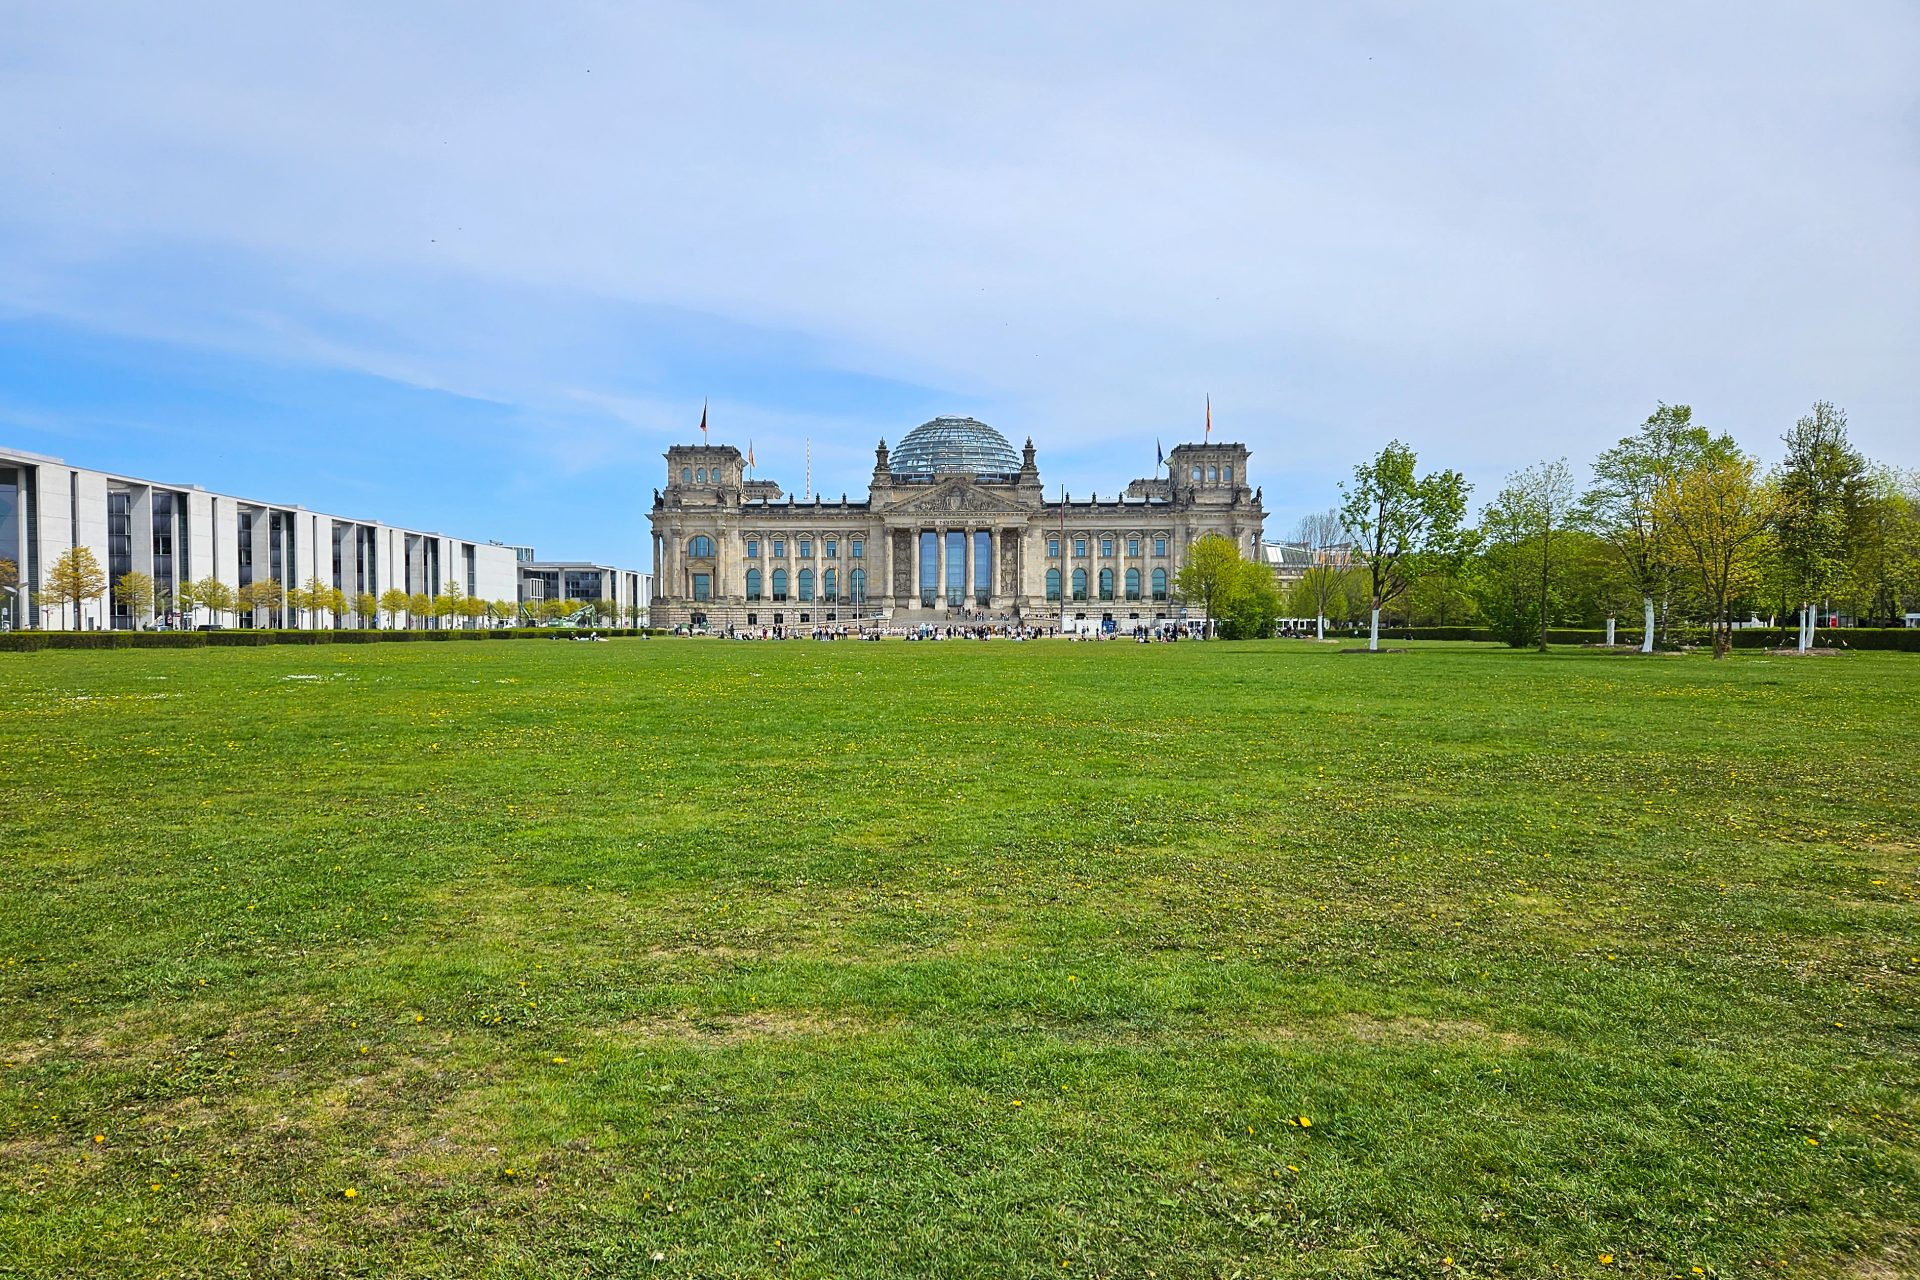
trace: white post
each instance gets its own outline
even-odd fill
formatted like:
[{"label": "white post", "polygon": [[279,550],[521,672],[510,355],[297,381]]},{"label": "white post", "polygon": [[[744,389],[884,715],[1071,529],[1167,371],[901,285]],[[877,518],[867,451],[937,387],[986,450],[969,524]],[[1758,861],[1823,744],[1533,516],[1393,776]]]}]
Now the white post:
[{"label": "white post", "polygon": [[1610,613],[1606,620],[1606,646],[1610,648],[1615,645],[1616,617]]},{"label": "white post", "polygon": [[1371,610],[1371,622],[1369,651],[1377,651],[1379,647],[1379,631],[1380,609],[1376,607]]},{"label": "white post", "polygon": [[1643,636],[1641,648],[1641,653],[1649,653],[1653,652],[1655,611],[1653,598],[1649,595],[1643,597]]}]

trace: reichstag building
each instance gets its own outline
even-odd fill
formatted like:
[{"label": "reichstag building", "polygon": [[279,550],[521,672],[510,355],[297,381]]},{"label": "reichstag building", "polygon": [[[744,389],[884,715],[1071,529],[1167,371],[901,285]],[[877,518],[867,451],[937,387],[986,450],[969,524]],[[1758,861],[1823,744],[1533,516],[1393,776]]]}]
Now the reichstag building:
[{"label": "reichstag building", "polygon": [[940,417],[916,427],[892,451],[881,441],[865,500],[796,499],[772,481],[746,477],[744,455],[731,445],[678,445],[667,450],[667,485],[656,492],[651,513],[655,573],[651,618],[655,626],[760,627],[842,624],[914,625],[980,618],[1043,624],[1061,619],[1110,619],[1120,627],[1182,616],[1169,590],[1189,544],[1208,533],[1229,537],[1249,556],[1259,553],[1263,519],[1260,491],[1249,484],[1246,446],[1235,443],[1186,443],[1171,449],[1166,476],[1135,480],[1113,497],[1046,498],[1031,439],[1017,452],[995,428],[967,417]]}]

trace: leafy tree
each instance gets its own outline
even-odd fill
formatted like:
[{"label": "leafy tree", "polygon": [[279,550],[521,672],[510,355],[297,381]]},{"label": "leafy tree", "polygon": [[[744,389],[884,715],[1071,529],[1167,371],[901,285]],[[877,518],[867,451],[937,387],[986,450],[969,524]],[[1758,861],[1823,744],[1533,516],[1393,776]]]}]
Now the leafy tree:
[{"label": "leafy tree", "polygon": [[460,602],[463,598],[463,592],[457,582],[450,580],[442,587],[440,594],[434,597],[431,606],[432,615],[443,622],[449,621],[460,612]]},{"label": "leafy tree", "polygon": [[1798,647],[1803,651],[1811,647],[1814,631],[1813,603],[1826,600],[1841,583],[1850,554],[1860,534],[1860,522],[1867,493],[1868,473],[1866,461],[1847,441],[1845,412],[1822,400],[1783,437],[1788,451],[1775,481],[1778,495],[1777,540],[1783,578],[1800,605]]},{"label": "leafy tree", "polygon": [[379,611],[383,614],[389,627],[396,625],[399,615],[409,611],[409,596],[405,591],[397,587],[393,587],[382,593],[378,602]]},{"label": "leafy tree", "polygon": [[480,597],[468,595],[460,597],[456,602],[456,611],[468,624],[470,628],[486,615],[490,603]]},{"label": "leafy tree", "polygon": [[381,605],[379,599],[370,592],[360,592],[353,597],[352,608],[360,626],[369,628],[375,626]]},{"label": "leafy tree", "polygon": [[270,577],[255,580],[251,585],[253,589],[253,607],[257,610],[264,610],[269,614],[269,624],[276,624],[282,620],[277,616],[287,603],[287,591],[277,579]]},{"label": "leafy tree", "polygon": [[1238,567],[1242,560],[1239,550],[1234,542],[1220,535],[1209,533],[1190,544],[1185,562],[1175,575],[1175,589],[1184,599],[1200,601],[1207,624],[1207,634],[1212,635],[1217,624],[1216,605],[1224,594],[1238,584]]},{"label": "leafy tree", "polygon": [[1271,636],[1281,612],[1281,598],[1271,570],[1259,560],[1239,558],[1229,584],[1216,603],[1220,612],[1219,633],[1223,639],[1250,639]]},{"label": "leafy tree", "polygon": [[86,601],[99,599],[107,590],[107,577],[90,548],[76,545],[59,556],[50,568],[40,594],[45,602],[63,609],[70,604],[73,609],[74,631],[83,627],[82,610]]},{"label": "leafy tree", "polygon": [[1920,472],[1904,473],[1889,467],[1873,467],[1867,477],[1854,540],[1842,592],[1857,616],[1897,623],[1920,588],[1915,572],[1920,569]]},{"label": "leafy tree", "polygon": [[16,562],[11,559],[0,557],[0,588],[17,588],[20,584],[18,566]]},{"label": "leafy tree", "polygon": [[1410,448],[1393,440],[1370,462],[1356,466],[1351,486],[1342,485],[1341,521],[1354,544],[1368,579],[1371,626],[1369,649],[1378,650],[1380,613],[1387,604],[1404,594],[1409,584],[1431,568],[1458,563],[1461,547],[1461,527],[1469,487],[1459,473],[1450,469],[1415,478],[1416,456]]},{"label": "leafy tree", "polygon": [[409,616],[409,625],[424,627],[427,620],[432,614],[434,607],[434,599],[423,591],[409,594],[407,609]]},{"label": "leafy tree", "polygon": [[1667,527],[1707,610],[1715,658],[1723,658],[1731,646],[1730,633],[1734,600],[1760,580],[1777,507],[1774,491],[1758,478],[1756,462],[1724,436],[1707,457],[1675,477],[1663,481],[1656,497],[1656,515]]},{"label": "leafy tree", "polygon": [[199,606],[208,610],[211,620],[218,623],[220,615],[233,612],[236,605],[233,589],[214,576],[209,575],[192,583],[193,598]]},{"label": "leafy tree", "polygon": [[287,589],[284,594],[285,608],[290,617],[286,620],[290,626],[297,628],[304,626],[305,620],[304,614],[314,606],[311,592],[305,587],[294,586]]},{"label": "leafy tree", "polygon": [[1557,574],[1564,571],[1564,558],[1557,556],[1556,538],[1563,544],[1576,500],[1571,471],[1564,459],[1543,463],[1510,476],[1507,483],[1483,516],[1483,529],[1492,541],[1526,546],[1525,556],[1537,588],[1532,613],[1538,624],[1538,651],[1547,652],[1551,605]]},{"label": "leafy tree", "polygon": [[114,585],[113,599],[126,609],[135,629],[140,629],[154,613],[154,581],[150,574],[137,570],[131,570],[122,575]]},{"label": "leafy tree", "polygon": [[1324,624],[1344,600],[1351,571],[1344,549],[1338,545],[1342,538],[1342,527],[1338,512],[1332,509],[1303,517],[1296,529],[1296,540],[1309,554],[1310,562],[1293,588],[1293,611],[1297,617],[1311,612],[1316,621],[1316,639],[1324,639]]},{"label": "leafy tree", "polygon": [[610,599],[601,598],[592,602],[593,611],[597,620],[604,624],[608,624],[616,620],[619,612],[619,607],[616,602]]},{"label": "leafy tree", "polygon": [[1732,442],[1723,436],[1718,442],[1693,423],[1690,406],[1660,403],[1635,435],[1624,438],[1598,458],[1593,467],[1595,483],[1583,498],[1583,522],[1614,552],[1627,585],[1641,597],[1643,612],[1642,652],[1652,652],[1656,635],[1656,601],[1665,606],[1682,563],[1658,504],[1662,488]]}]

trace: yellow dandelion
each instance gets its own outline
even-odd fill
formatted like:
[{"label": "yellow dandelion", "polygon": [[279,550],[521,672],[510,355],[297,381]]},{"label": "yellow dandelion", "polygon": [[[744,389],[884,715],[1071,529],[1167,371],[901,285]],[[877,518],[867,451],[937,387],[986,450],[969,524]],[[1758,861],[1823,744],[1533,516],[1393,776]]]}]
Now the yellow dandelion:
[{"label": "yellow dandelion", "polygon": [[1311,1118],[1301,1114],[1297,1119],[1298,1127],[1306,1128],[1310,1128],[1312,1124]]},{"label": "yellow dandelion", "polygon": [[1611,1265],[1613,1261],[1613,1256],[1609,1253],[1603,1253],[1598,1256],[1598,1262],[1602,1265]]},{"label": "yellow dandelion", "polygon": [[1806,1140],[1808,1145],[1816,1146],[1819,1145],[1818,1140],[1809,1136]]},{"label": "yellow dandelion", "polygon": [[553,1064],[562,1065],[568,1063],[568,1057],[556,1055],[552,1059]]},{"label": "yellow dandelion", "polygon": [[343,1198],[348,1199],[356,1198],[358,1194],[357,1189],[353,1187],[348,1187],[342,1190]]},{"label": "yellow dandelion", "polygon": [[105,1142],[105,1134],[97,1134],[93,1136],[93,1140],[96,1144]]},{"label": "yellow dandelion", "polygon": [[1023,1100],[1016,1099],[1011,1101],[1011,1106],[1018,1109],[1024,1105]]},{"label": "yellow dandelion", "polygon": [[1443,1257],[1443,1266],[1448,1267],[1452,1267],[1454,1264],[1454,1259],[1450,1256]]},{"label": "yellow dandelion", "polygon": [[162,1184],[155,1182],[150,1184],[151,1190],[158,1191],[162,1189]]}]

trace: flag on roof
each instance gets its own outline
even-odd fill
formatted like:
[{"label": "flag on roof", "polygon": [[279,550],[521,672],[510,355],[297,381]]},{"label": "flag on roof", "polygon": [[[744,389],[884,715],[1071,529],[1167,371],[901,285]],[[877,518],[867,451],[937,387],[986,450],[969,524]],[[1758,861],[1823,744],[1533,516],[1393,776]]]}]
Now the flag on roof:
[{"label": "flag on roof", "polygon": [[708,414],[706,401],[703,398],[703,404],[702,415],[699,426],[703,439],[703,445],[706,441],[708,428]]},{"label": "flag on roof", "polygon": [[1205,431],[1203,439],[1210,440],[1211,424],[1210,393],[1206,400],[1206,412]]},{"label": "flag on roof", "polygon": [[1156,437],[1156,467],[1165,464],[1165,455],[1160,441]]}]

